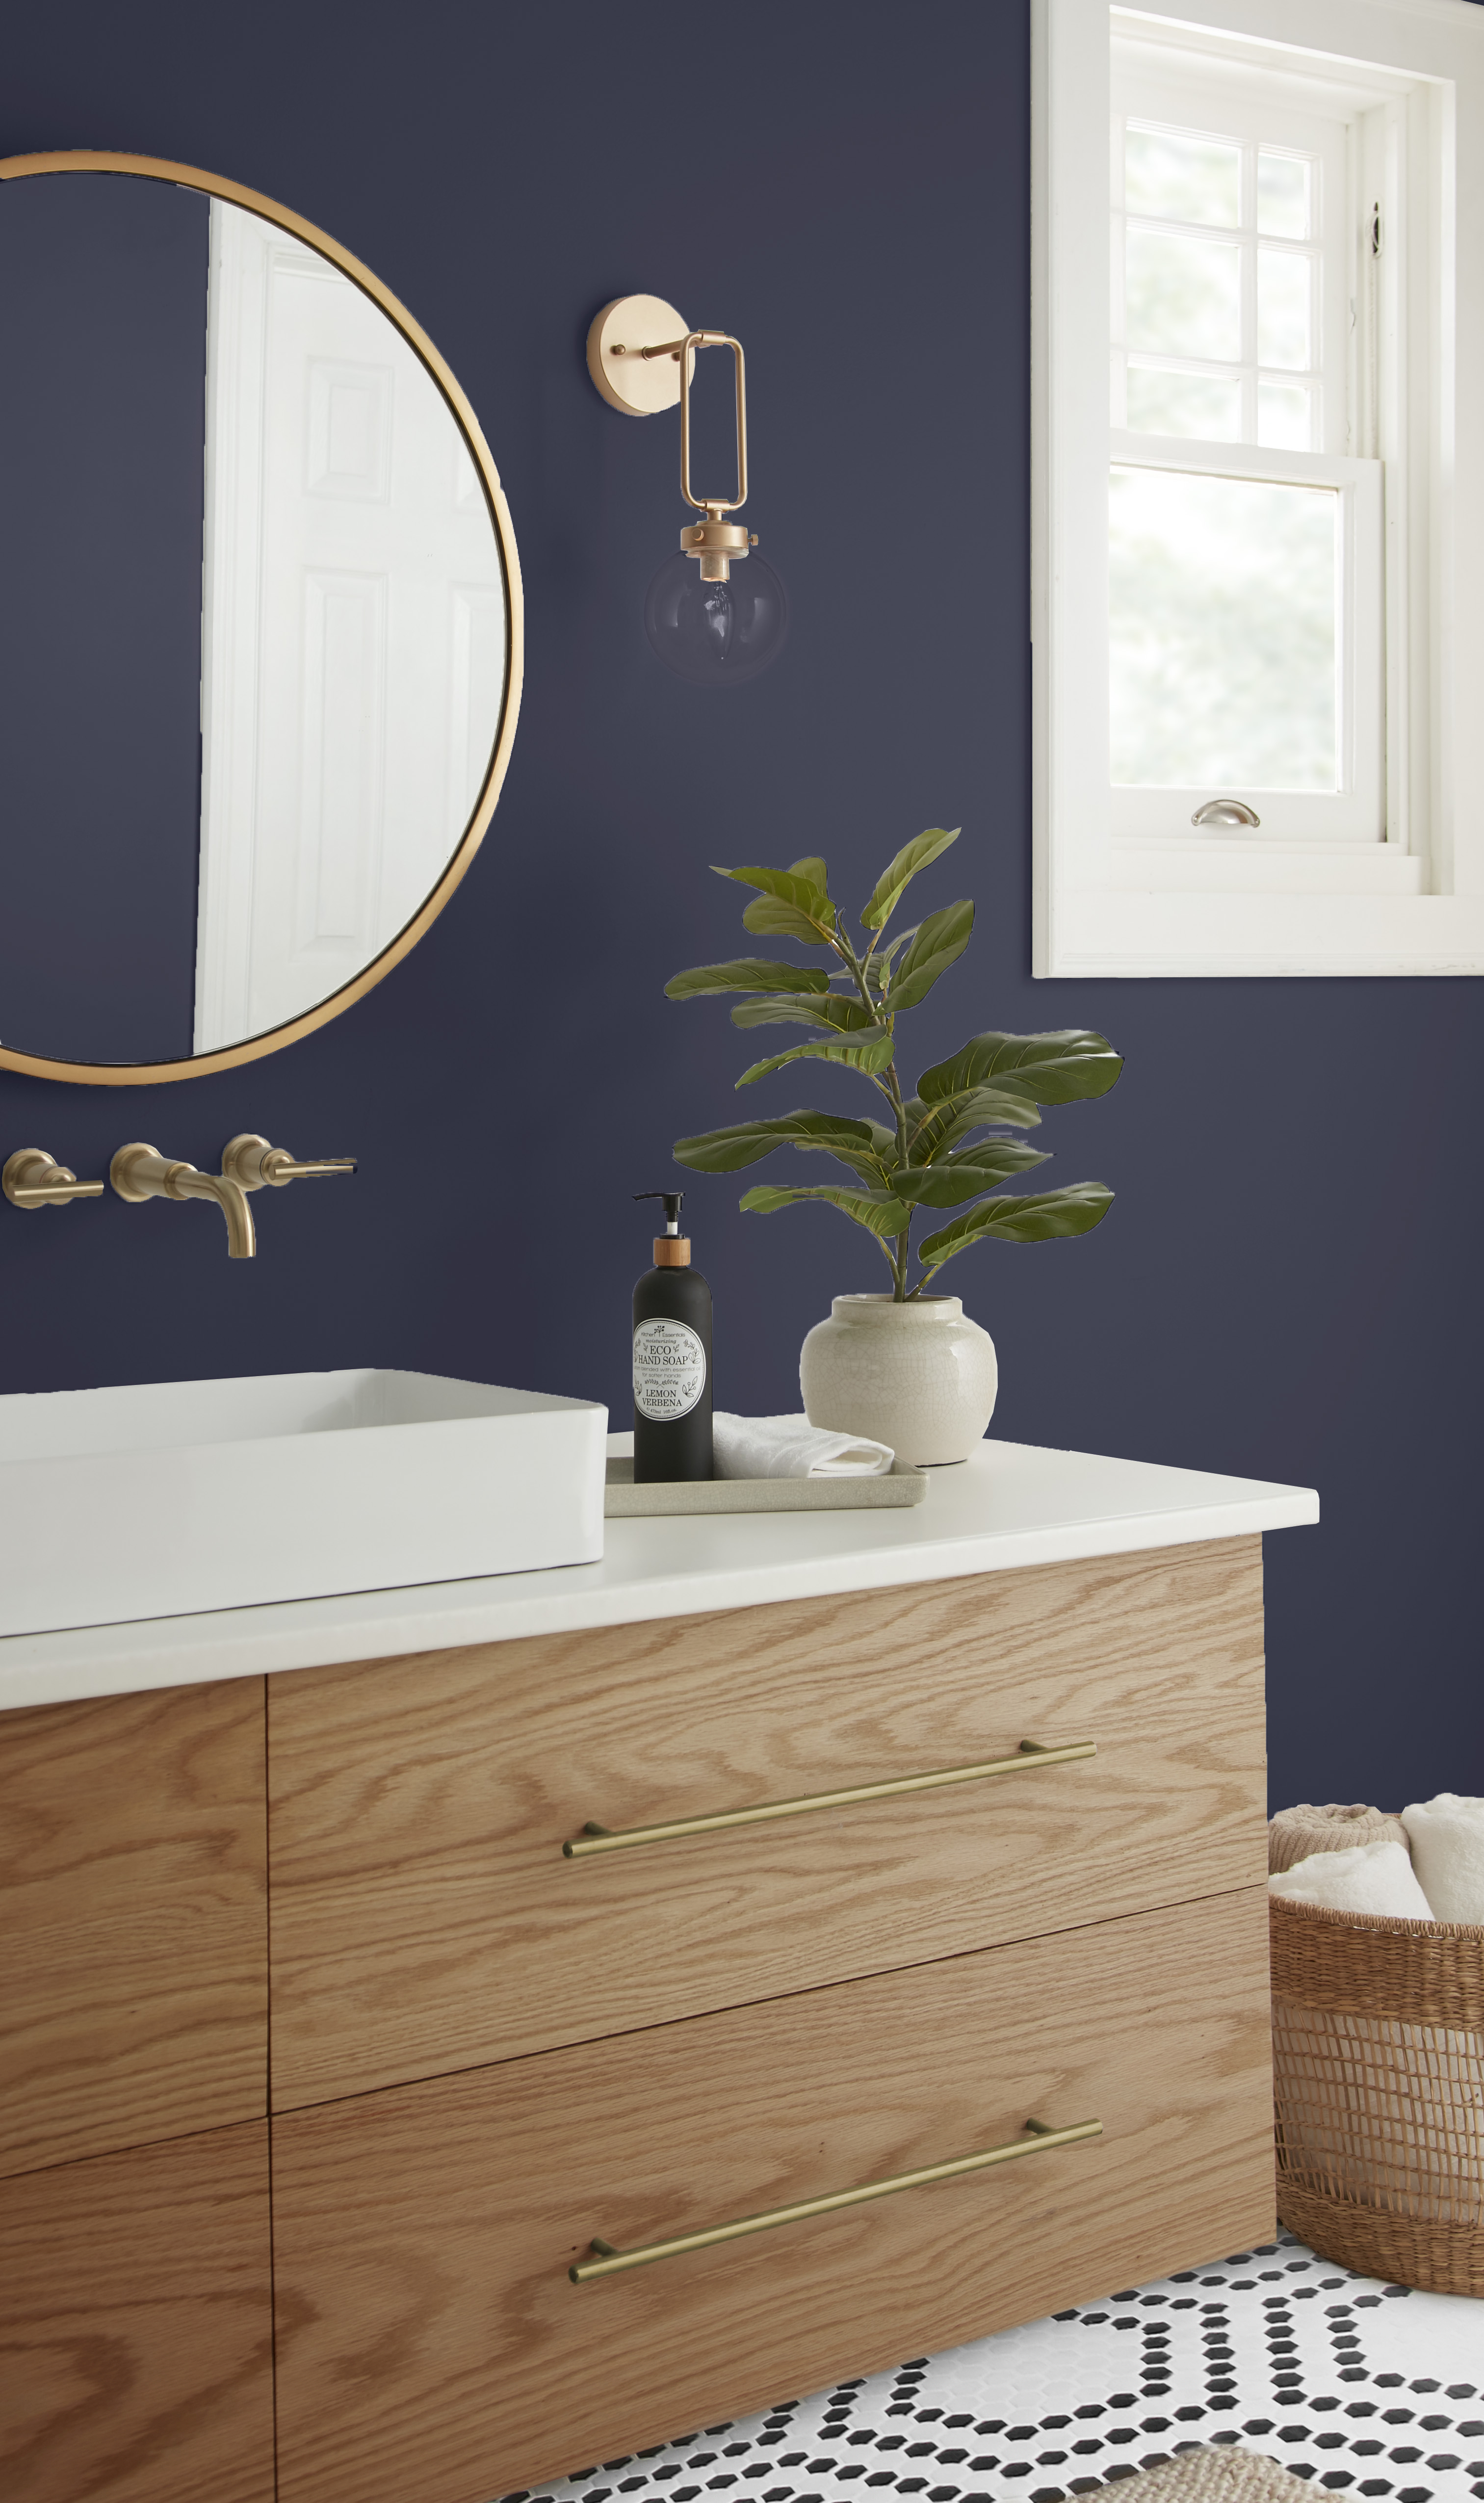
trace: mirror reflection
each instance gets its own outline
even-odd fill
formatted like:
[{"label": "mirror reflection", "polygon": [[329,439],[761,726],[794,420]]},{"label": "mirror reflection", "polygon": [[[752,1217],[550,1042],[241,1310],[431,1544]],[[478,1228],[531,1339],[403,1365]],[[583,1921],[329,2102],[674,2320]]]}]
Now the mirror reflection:
[{"label": "mirror reflection", "polygon": [[440,389],[392,320],[322,254],[253,212],[156,178],[66,171],[0,184],[0,298],[6,312],[8,379],[0,415],[0,782],[11,802],[0,843],[0,1045],[63,1060],[128,1064],[179,1059],[234,1046],[313,1009],[353,979],[392,943],[442,877],[482,794],[504,712],[509,636],[507,587],[494,517],[464,433]]}]

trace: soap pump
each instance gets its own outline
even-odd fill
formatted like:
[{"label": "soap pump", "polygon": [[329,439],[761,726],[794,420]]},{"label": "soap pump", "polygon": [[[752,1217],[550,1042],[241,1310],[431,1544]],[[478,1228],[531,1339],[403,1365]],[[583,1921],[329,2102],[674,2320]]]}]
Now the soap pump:
[{"label": "soap pump", "polygon": [[665,1232],[653,1242],[655,1265],[636,1283],[633,1303],[634,1475],[636,1484],[707,1480],[712,1478],[711,1296],[705,1278],[690,1266],[691,1242],[679,1233],[681,1191],[635,1193],[636,1200],[657,1198],[664,1202]]}]

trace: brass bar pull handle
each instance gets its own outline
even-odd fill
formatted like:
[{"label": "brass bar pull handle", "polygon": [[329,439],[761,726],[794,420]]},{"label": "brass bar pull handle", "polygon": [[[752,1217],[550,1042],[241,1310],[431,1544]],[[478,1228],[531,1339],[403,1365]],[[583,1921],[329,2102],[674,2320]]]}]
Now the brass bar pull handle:
[{"label": "brass bar pull handle", "polygon": [[1094,1740],[1083,1740],[1055,1747],[1022,1739],[1018,1754],[1003,1759],[881,1781],[815,1795],[615,1832],[590,1821],[579,1838],[563,1842],[563,1856],[574,1860],[689,1835],[761,1824],[819,1810],[948,1788],[1030,1768],[1091,1759],[1098,1753]]},{"label": "brass bar pull handle", "polygon": [[715,2227],[621,2251],[596,2236],[589,2246],[596,2256],[572,2265],[568,2272],[570,2281],[579,2285],[671,2257],[731,2242],[765,2230],[839,2212],[906,2190],[981,2172],[1039,2152],[1099,2137],[1103,2126],[1098,2118],[1059,2129],[1032,2120],[1022,2124],[1028,2136],[948,2162],[739,2219]]}]

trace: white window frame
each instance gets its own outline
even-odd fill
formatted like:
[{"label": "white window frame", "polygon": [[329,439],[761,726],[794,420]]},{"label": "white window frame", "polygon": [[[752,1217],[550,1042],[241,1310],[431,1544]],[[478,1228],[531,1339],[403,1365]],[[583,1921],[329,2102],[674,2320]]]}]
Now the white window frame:
[{"label": "white window frame", "polygon": [[[1113,435],[1108,422],[1110,17],[1107,0],[1033,0],[1033,553],[1034,971],[1037,977],[1484,973],[1484,11],[1467,0],[1184,0],[1184,7],[1119,12],[1171,31],[1225,54],[1234,37],[1254,65],[1325,72],[1367,98],[1364,178],[1393,212],[1404,201],[1404,252],[1352,276],[1373,294],[1361,309],[1388,343],[1377,392],[1362,370],[1351,388],[1385,477],[1385,660],[1358,656],[1356,705],[1384,678],[1386,840],[1147,839],[1116,816],[1108,783],[1107,489],[1109,460],[1169,453],[1163,438]],[[1361,511],[1374,459],[1343,463]],[[1221,449],[1180,441],[1181,466],[1197,466]],[[1256,447],[1242,446],[1230,474],[1252,474]]]}]

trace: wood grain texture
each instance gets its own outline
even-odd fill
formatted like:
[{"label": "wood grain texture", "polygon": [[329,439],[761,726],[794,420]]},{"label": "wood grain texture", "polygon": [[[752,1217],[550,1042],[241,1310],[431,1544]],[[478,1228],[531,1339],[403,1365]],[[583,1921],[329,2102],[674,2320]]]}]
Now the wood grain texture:
[{"label": "wood grain texture", "polygon": [[[1265,1870],[1260,1553],[1257,1538],[283,1676],[269,1687],[274,2105],[282,2109],[1105,1918],[1257,1881]],[[1013,1754],[1023,1736],[1047,1743],[1092,1735],[1099,1757],[964,1787],[569,1864],[559,1846],[590,1818],[616,1829]]]},{"label": "wood grain texture", "polygon": [[267,2123],[259,2122],[67,2165],[0,2183],[0,2488],[9,2503],[274,2503]]},{"label": "wood grain texture", "polygon": [[0,2176],[254,2117],[267,2109],[264,1681],[255,1678],[0,1713]]},{"label": "wood grain texture", "polygon": [[[473,2503],[686,2430],[958,2343],[1270,2236],[1274,2220],[1264,1888],[439,2079],[273,2120],[281,2503]],[[575,2288],[565,2274],[597,2233],[621,2248],[943,2160],[1018,2136],[1028,2113],[1053,2125],[1100,2116],[1105,2138]]]}]

